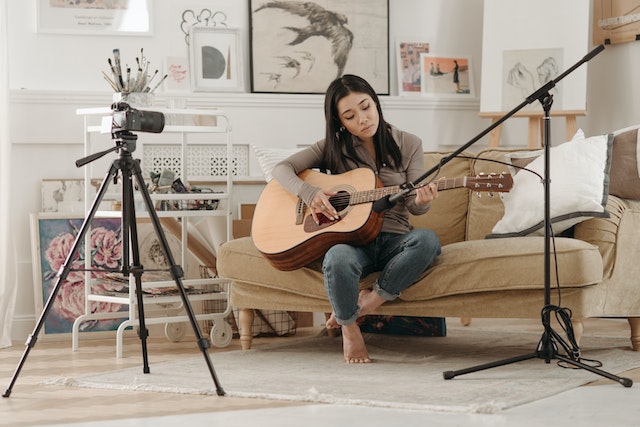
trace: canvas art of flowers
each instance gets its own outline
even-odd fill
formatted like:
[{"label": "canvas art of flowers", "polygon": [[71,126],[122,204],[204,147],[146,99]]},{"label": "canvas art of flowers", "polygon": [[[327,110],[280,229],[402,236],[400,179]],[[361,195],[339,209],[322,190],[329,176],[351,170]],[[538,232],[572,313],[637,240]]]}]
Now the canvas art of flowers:
[{"label": "canvas art of flowers", "polygon": [[[85,262],[87,255],[91,261],[91,294],[111,293],[121,291],[127,287],[127,281],[93,280],[103,278],[111,272],[120,270],[122,265],[121,220],[116,218],[96,218],[90,229],[90,249],[88,253],[84,250],[84,241],[71,263],[71,270],[65,280],[61,282],[54,302],[45,322],[45,330],[47,334],[56,333],[69,333],[76,318],[85,314]],[[38,223],[38,231],[40,247],[42,299],[43,306],[53,291],[58,273],[63,266],[74,244],[83,220],[73,219],[39,218]],[[80,325],[80,331],[101,331],[115,329],[123,319],[92,320],[84,322]],[[89,310],[93,313],[116,312],[127,308],[121,304],[91,301]]]}]

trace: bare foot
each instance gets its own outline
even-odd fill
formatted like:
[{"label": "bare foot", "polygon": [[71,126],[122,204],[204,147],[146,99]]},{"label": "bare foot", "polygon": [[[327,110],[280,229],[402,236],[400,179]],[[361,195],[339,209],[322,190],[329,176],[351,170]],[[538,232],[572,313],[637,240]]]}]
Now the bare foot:
[{"label": "bare foot", "polygon": [[339,329],[341,326],[337,321],[334,313],[331,313],[331,314],[326,321],[325,325],[327,329]]},{"label": "bare foot", "polygon": [[371,289],[365,289],[360,291],[359,295],[358,304],[360,308],[360,312],[359,315],[362,316],[368,315],[374,311],[386,301],[378,294]]},{"label": "bare foot", "polygon": [[346,363],[371,363],[359,325],[357,323],[353,323],[348,326],[342,326],[343,348],[344,357]]}]

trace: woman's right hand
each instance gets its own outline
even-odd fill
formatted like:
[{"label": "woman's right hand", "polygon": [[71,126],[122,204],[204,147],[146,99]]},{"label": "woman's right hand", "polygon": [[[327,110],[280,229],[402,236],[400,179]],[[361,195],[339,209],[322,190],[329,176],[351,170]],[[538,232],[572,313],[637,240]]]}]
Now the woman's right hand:
[{"label": "woman's right hand", "polygon": [[312,200],[310,207],[312,216],[316,224],[320,224],[318,214],[322,214],[326,217],[330,219],[336,220],[340,219],[338,213],[330,201],[329,198],[335,195],[336,193],[328,190],[320,189],[315,195]]}]

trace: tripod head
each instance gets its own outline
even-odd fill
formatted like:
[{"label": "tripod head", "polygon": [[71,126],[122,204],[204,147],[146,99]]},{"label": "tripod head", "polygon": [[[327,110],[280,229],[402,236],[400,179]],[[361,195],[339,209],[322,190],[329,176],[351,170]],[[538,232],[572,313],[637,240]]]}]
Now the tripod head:
[{"label": "tripod head", "polygon": [[135,151],[136,147],[137,135],[133,134],[132,131],[138,131],[156,133],[160,133],[164,130],[165,122],[165,116],[161,112],[138,110],[123,102],[111,104],[112,116],[110,132],[116,145],[110,149],[84,157],[76,161],[76,166],[81,167],[93,161],[98,159],[111,152],[116,151],[130,154]]}]

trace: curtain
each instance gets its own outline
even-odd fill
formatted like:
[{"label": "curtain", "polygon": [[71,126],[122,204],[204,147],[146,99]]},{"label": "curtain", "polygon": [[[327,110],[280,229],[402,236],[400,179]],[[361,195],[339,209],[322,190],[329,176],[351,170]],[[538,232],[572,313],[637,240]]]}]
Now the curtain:
[{"label": "curtain", "polygon": [[0,348],[11,346],[11,329],[15,308],[17,287],[16,274],[16,250],[11,231],[10,189],[11,165],[11,143],[9,137],[9,95],[8,72],[8,23],[7,0],[0,0]]}]

